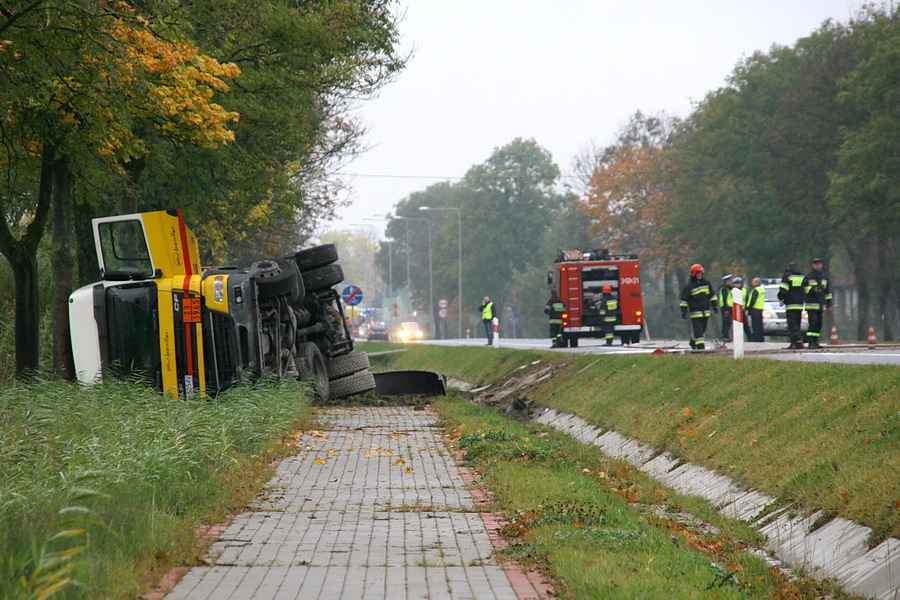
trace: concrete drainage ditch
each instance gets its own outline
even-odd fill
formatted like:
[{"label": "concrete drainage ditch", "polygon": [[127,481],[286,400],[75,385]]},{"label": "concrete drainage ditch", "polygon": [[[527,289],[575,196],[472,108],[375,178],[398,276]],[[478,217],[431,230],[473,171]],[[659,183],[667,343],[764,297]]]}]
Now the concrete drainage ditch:
[{"label": "concrete drainage ditch", "polygon": [[[537,409],[532,408],[532,420],[571,435],[582,442],[596,446],[609,456],[632,464],[661,483],[679,492],[702,497],[718,508],[726,516],[750,523],[766,536],[768,549],[784,563],[804,569],[816,578],[834,578],[847,592],[879,600],[900,600],[900,540],[889,538],[870,550],[866,544],[872,529],[841,518],[835,518],[818,527],[824,515],[821,511],[811,513],[797,507],[785,507],[767,514],[766,510],[777,500],[703,467],[682,461],[670,453],[658,454],[644,444],[615,432],[595,426],[574,415],[559,412],[553,409]],[[498,390],[478,389],[462,381],[452,379],[447,381],[449,387],[476,394],[484,393],[496,401],[497,396],[521,398],[527,385],[510,385],[509,381]],[[531,385],[550,374],[542,373],[528,378]]]}]

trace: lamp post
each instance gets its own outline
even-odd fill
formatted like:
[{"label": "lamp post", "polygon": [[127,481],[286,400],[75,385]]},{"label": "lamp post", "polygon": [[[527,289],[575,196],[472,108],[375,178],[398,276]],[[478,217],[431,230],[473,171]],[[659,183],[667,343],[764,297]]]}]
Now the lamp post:
[{"label": "lamp post", "polygon": [[456,211],[458,219],[458,304],[458,335],[461,340],[462,337],[462,317],[463,307],[462,284],[462,252],[461,219],[461,209],[454,207],[434,207],[420,206],[419,211]]},{"label": "lamp post", "polygon": [[[390,219],[398,219],[410,221],[422,221],[426,222],[428,231],[429,275],[429,309],[433,326],[433,330],[435,329],[433,303],[433,280],[432,257],[432,239],[431,220],[424,217],[408,217],[397,215],[389,216]],[[407,281],[411,288],[411,283],[409,279],[409,246],[407,240]],[[409,230],[407,225],[407,239]]]}]

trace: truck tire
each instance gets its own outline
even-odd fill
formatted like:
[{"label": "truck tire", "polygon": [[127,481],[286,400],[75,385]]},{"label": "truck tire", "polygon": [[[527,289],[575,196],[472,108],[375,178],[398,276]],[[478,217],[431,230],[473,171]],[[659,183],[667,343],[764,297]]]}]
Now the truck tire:
[{"label": "truck tire", "polygon": [[329,379],[333,380],[347,376],[369,368],[370,362],[367,352],[357,351],[344,355],[331,358],[326,361]]},{"label": "truck tire", "polygon": [[298,251],[288,258],[294,261],[301,272],[307,271],[334,263],[338,260],[338,253],[335,244],[325,244]]},{"label": "truck tire", "polygon": [[295,264],[282,259],[260,259],[249,264],[245,267],[258,269],[258,274],[254,277],[260,298],[270,298],[283,295],[289,295],[292,301],[296,301],[303,297],[303,284]]},{"label": "truck tire", "polygon": [[324,358],[316,345],[310,342],[302,343],[300,350],[301,359],[303,366],[303,378],[311,381],[314,391],[315,397],[321,400],[327,400],[330,396],[330,384],[327,369]]},{"label": "truck tire", "polygon": [[344,280],[344,276],[342,268],[340,264],[331,264],[302,273],[302,276],[306,290],[310,292],[316,292],[330,288]]},{"label": "truck tire", "polygon": [[330,399],[336,399],[373,390],[375,387],[375,381],[374,376],[370,370],[367,369],[351,375],[332,380],[330,383]]},{"label": "truck tire", "polygon": [[578,347],[578,337],[574,336],[570,336],[572,337],[568,337],[568,346],[572,348],[574,348]]}]

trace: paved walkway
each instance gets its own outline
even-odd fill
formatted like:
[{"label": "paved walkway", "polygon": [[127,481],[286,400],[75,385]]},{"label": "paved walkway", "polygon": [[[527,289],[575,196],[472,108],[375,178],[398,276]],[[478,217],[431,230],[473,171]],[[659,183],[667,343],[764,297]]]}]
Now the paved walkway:
[{"label": "paved walkway", "polygon": [[499,565],[483,519],[435,425],[435,415],[429,411],[415,411],[410,407],[390,408],[343,408],[324,411],[319,424],[328,430],[307,432],[298,439],[300,453],[281,462],[273,479],[248,512],[240,514],[211,547],[206,566],[192,568],[168,596],[166,600],[362,599],[510,599],[537,597],[537,593],[522,586],[522,573]]}]

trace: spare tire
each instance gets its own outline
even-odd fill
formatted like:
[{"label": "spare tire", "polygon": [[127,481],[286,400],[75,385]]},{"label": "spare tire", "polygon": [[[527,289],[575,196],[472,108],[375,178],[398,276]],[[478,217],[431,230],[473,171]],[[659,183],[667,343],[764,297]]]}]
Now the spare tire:
[{"label": "spare tire", "polygon": [[302,272],[331,264],[338,260],[338,253],[335,244],[325,244],[298,251],[290,257],[297,265],[298,269]]},{"label": "spare tire", "polygon": [[367,352],[355,351],[344,355],[331,358],[326,361],[329,379],[337,379],[369,368],[371,364]]},{"label": "spare tire", "polygon": [[374,376],[370,370],[367,369],[345,377],[331,380],[329,384],[330,390],[330,399],[336,399],[369,391],[375,389],[375,381]]},{"label": "spare tire", "polygon": [[297,301],[304,296],[303,283],[297,268],[293,262],[282,259],[260,259],[242,266],[243,268],[258,270],[254,277],[260,298],[268,298],[285,295],[289,295],[292,301]]},{"label": "spare tire", "polygon": [[310,292],[315,292],[328,289],[344,280],[344,276],[342,268],[340,264],[331,264],[302,273],[304,285],[306,290]]}]

